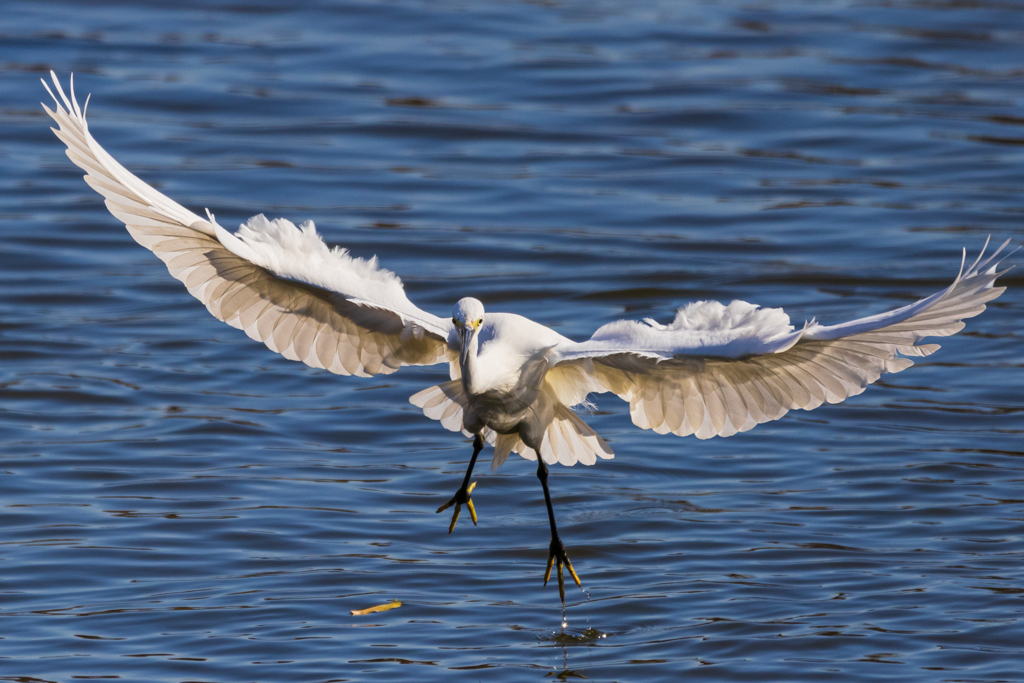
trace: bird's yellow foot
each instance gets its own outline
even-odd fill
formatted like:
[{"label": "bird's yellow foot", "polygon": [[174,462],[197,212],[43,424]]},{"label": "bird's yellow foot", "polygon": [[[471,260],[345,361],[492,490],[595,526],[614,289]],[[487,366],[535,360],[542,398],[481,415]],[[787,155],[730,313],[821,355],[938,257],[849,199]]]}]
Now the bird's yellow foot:
[{"label": "bird's yellow foot", "polygon": [[477,526],[477,516],[473,502],[470,496],[476,485],[475,481],[467,487],[461,487],[452,498],[450,501],[438,508],[437,513],[442,512],[450,507],[455,506],[453,517],[449,529],[449,535],[454,529],[460,513],[462,505],[465,504],[469,510],[473,524]]},{"label": "bird's yellow foot", "polygon": [[549,555],[544,580],[545,587],[549,580],[553,566],[557,561],[557,573],[559,592],[563,606],[565,602],[563,570],[563,564],[567,569],[578,587],[582,588],[581,582],[570,561],[567,555],[563,544],[558,536],[554,536],[549,547]]}]

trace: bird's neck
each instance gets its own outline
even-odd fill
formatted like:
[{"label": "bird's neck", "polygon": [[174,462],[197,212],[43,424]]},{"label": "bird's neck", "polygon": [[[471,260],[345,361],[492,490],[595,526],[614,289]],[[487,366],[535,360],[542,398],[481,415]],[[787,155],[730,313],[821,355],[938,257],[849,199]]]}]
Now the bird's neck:
[{"label": "bird's neck", "polygon": [[469,343],[468,351],[465,362],[460,362],[460,368],[462,379],[464,389],[470,394],[481,393],[479,385],[481,377],[478,355],[479,347],[479,336],[474,334]]}]

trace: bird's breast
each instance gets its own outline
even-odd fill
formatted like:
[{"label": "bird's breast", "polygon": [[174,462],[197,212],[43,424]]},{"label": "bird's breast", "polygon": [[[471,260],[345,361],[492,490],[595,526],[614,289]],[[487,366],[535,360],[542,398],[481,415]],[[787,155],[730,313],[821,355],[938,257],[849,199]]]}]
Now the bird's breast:
[{"label": "bird's breast", "polygon": [[512,391],[517,384],[520,376],[520,368],[506,361],[508,360],[485,353],[473,358],[471,357],[461,369],[464,389],[469,397],[480,396],[486,394],[500,394]]}]

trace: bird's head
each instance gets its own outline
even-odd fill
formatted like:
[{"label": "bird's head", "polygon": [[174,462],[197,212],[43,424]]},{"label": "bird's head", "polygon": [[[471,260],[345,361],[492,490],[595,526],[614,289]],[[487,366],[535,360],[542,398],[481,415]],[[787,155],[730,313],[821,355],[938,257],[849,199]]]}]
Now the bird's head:
[{"label": "bird's head", "polygon": [[467,297],[458,301],[453,309],[452,319],[461,341],[460,361],[464,364],[468,356],[470,343],[482,326],[484,318],[484,306],[478,299]]}]

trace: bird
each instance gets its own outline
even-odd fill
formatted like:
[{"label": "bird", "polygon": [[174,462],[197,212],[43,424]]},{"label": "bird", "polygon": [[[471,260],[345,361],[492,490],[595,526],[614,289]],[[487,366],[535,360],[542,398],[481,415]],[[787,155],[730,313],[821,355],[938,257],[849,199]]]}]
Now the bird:
[{"label": "bird", "polygon": [[565,604],[564,570],[582,587],[558,532],[548,481],[549,465],[591,464],[614,455],[607,442],[573,411],[595,393],[611,393],[627,402],[632,422],[641,429],[705,439],[744,432],[796,409],[809,410],[859,394],[884,374],[902,371],[940,347],[922,339],[953,335],[1006,289],[995,286],[1007,241],[986,258],[987,243],[969,267],[964,250],[959,273],[949,286],[925,298],[887,312],[828,326],[812,320],[796,328],[783,310],[743,302],[696,301],[679,308],[672,322],[620,320],[600,326],[588,340],[577,342],[523,316],[486,310],[481,300],[466,296],[455,303],[449,319],[424,311],[409,300],[399,278],[376,261],[352,257],[345,248],[328,246],[309,221],[298,226],[286,219],[255,215],[232,233],[219,225],[209,209],[200,217],[131,174],[95,141],[85,120],[89,98],[79,107],[72,74],[68,96],[52,70],[53,90],[42,80],[56,106],[44,106],[71,161],[87,173],[84,178],[137,242],[154,253],[212,315],[287,358],[337,374],[364,377],[393,373],[403,367],[447,363],[451,379],[418,392],[409,401],[445,428],[472,438],[473,452],[461,484],[438,513],[454,507],[448,533],[452,533],[464,505],[477,525],[472,475],[478,457],[488,443],[494,448],[490,467],[495,471],[513,452],[537,464],[551,532],[544,586],[556,567],[560,599]]}]

